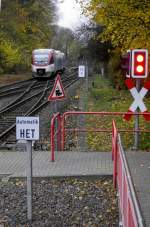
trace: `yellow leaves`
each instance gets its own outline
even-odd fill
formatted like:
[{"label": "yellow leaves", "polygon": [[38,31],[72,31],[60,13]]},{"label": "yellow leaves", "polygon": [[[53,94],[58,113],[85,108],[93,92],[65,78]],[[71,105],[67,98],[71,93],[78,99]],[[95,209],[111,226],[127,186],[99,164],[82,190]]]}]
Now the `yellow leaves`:
[{"label": "yellow leaves", "polygon": [[8,67],[9,68],[16,63],[20,61],[20,55],[18,49],[13,42],[14,41],[12,41],[5,39],[0,42],[0,48],[1,56],[3,56],[1,60],[1,65],[5,66],[4,67],[4,68]]},{"label": "yellow leaves", "polygon": [[[92,93],[94,95],[90,95],[90,111],[99,111],[120,112],[126,112],[133,101],[133,98],[128,90],[122,90],[118,91],[107,84],[107,80],[99,77],[97,77],[94,82],[95,85],[94,88],[92,87]],[[126,130],[127,129],[134,129],[134,117],[128,122],[123,119],[123,116],[114,116],[110,117],[106,116],[99,116],[91,115],[87,121],[87,127],[95,129],[104,129],[111,130],[111,123],[113,118],[116,122],[118,129]],[[87,141],[88,145],[91,150],[104,151],[111,150],[111,133],[107,132],[88,132],[87,137]],[[134,142],[134,133],[122,132],[121,137],[125,148],[133,146]],[[149,149],[150,145],[150,141],[147,133],[140,133],[140,142],[141,149]],[[140,128],[141,130],[145,129],[146,130],[150,129],[150,125],[146,122],[142,116],[140,118]],[[143,100],[149,111],[150,108],[150,101],[148,97]],[[95,94],[99,97],[99,101],[95,99]],[[93,93],[93,89],[96,89],[97,94]],[[115,62],[112,64],[115,65]],[[104,83],[106,83],[105,85],[104,87]]]},{"label": "yellow leaves", "polygon": [[24,185],[23,181],[19,180],[21,179],[16,179],[15,185],[19,187],[23,187]]},{"label": "yellow leaves", "polygon": [[77,100],[79,99],[79,95],[77,95],[73,98]]},{"label": "yellow leaves", "polygon": [[104,25],[105,29],[103,33],[103,39],[106,41],[111,40],[114,46],[122,46],[122,50],[134,47],[139,48],[143,46],[147,43],[146,47],[150,46],[150,33],[150,29],[149,25],[150,19],[150,5],[148,1],[140,2],[135,0],[131,1],[123,0],[125,1],[115,0],[100,0],[102,1],[95,0],[91,0],[90,5],[87,9],[92,17],[92,18],[97,24]]},{"label": "yellow leaves", "polygon": [[[3,72],[11,71],[11,69],[15,70],[23,68],[24,69],[29,67],[31,63],[31,51],[36,48],[46,46],[48,46],[51,38],[53,29],[53,24],[51,27],[52,18],[54,14],[54,10],[52,4],[49,4],[45,1],[35,0],[37,1],[28,1],[28,4],[24,5],[17,1],[9,1],[9,4],[2,10],[2,14],[0,20],[1,25],[2,23],[0,35],[0,44],[1,60],[0,69]],[[4,38],[2,38],[2,33],[4,34]],[[2,43],[1,40],[2,39]]]}]

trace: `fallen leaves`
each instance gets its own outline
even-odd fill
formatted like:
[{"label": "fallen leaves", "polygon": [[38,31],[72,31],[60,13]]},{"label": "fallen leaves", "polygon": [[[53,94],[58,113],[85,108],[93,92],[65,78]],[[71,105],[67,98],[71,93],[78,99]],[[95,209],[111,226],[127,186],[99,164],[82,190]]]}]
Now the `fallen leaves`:
[{"label": "fallen leaves", "polygon": [[[46,178],[33,181],[33,221],[32,226],[68,226],[76,226],[95,227],[112,226],[118,223],[118,213],[117,200],[115,192],[113,188],[112,182],[112,178],[88,179],[71,178],[49,179],[44,179]],[[10,226],[15,220],[15,226],[28,226],[27,216],[26,197],[26,185],[24,180],[20,179],[17,179],[11,183],[3,185],[3,187],[0,186],[0,201],[4,200],[1,208],[2,212],[0,216],[6,217],[6,226]]]}]

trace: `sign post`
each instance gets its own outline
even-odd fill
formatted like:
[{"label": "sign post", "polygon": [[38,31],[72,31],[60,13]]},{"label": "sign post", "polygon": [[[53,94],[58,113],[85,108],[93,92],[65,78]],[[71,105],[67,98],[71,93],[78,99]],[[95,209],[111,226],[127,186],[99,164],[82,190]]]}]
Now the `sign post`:
[{"label": "sign post", "polygon": [[85,107],[85,111],[87,111],[87,107],[88,97],[88,66],[86,61],[85,75],[86,77],[85,88],[86,94]]},{"label": "sign post", "polygon": [[[139,128],[139,115],[135,115],[135,123],[134,121],[135,125],[135,140],[134,144],[135,150],[137,150],[139,145],[139,130],[138,132]],[[140,90],[140,79],[137,79],[136,82],[136,88],[139,93]],[[136,112],[137,113],[140,111],[137,109]]]},{"label": "sign post", "polygon": [[[48,98],[48,101],[54,101],[54,112],[57,113],[58,109],[57,101],[61,99],[64,99],[65,97],[65,93],[62,82],[61,83],[61,78],[59,74],[58,74],[55,80],[55,82],[52,90]],[[58,150],[58,145],[59,141],[57,140],[56,146],[56,150]],[[58,123],[56,120],[56,132],[58,129]]]},{"label": "sign post", "polygon": [[26,143],[28,157],[27,162],[28,162],[27,167],[27,217],[29,221],[32,221],[32,141],[27,141],[27,145]]},{"label": "sign post", "polygon": [[[150,81],[147,81],[141,89],[140,91],[140,80],[146,78],[148,75],[148,50],[146,49],[134,49],[128,51],[128,60],[129,58],[128,65],[128,72],[126,75],[127,78],[125,82],[132,95],[134,99],[134,101],[131,105],[129,109],[127,114],[125,114],[124,118],[129,121],[132,116],[131,113],[137,113],[140,111],[136,108],[139,108],[140,109],[142,113],[148,113],[147,109],[143,101],[143,99],[146,94],[150,88]],[[135,115],[135,141],[134,146],[135,144],[135,149],[137,150],[139,142],[139,115]],[[144,115],[145,120],[149,121],[150,119],[150,115]],[[136,83],[136,87],[134,84],[134,83],[131,78],[135,78]]]},{"label": "sign post", "polygon": [[58,74],[55,80],[54,86],[48,98],[48,101],[63,99],[65,98],[65,92],[62,84],[61,81],[60,75]]},{"label": "sign post", "polygon": [[84,102],[84,108],[86,112],[87,106],[87,98],[88,94],[87,96],[88,90],[88,70],[87,61],[85,65],[79,65],[78,70],[78,77],[80,78],[85,78],[85,80],[83,79],[82,83],[83,81],[85,84],[85,94],[87,94],[83,97],[85,97]]},{"label": "sign post", "polygon": [[84,78],[86,73],[86,69],[85,65],[80,65],[78,68],[78,77]]},{"label": "sign post", "polygon": [[32,220],[32,141],[37,140],[39,140],[39,117],[16,117],[16,139],[19,140],[26,140],[26,145],[28,157],[27,160],[27,217],[30,223]]}]

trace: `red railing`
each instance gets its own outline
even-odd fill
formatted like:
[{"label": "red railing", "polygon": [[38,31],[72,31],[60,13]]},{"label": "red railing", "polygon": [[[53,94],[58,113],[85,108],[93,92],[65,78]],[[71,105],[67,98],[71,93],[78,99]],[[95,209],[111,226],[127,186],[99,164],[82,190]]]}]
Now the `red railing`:
[{"label": "red railing", "polygon": [[[60,113],[55,113],[57,114],[54,114],[51,120],[51,127],[50,134],[51,150],[51,161],[54,161],[55,159],[55,150],[59,150],[60,152],[61,148],[61,145],[60,147],[61,143],[61,117]],[[55,137],[56,139],[56,145],[55,142]]]},{"label": "red railing", "polygon": [[[115,112],[117,113],[113,112],[85,112],[79,111],[81,112],[75,111],[71,111],[69,112],[65,112],[62,116],[62,134],[61,145],[61,149],[64,150],[65,144],[65,136],[66,132],[65,125],[67,117],[73,115],[71,116],[88,115],[96,115],[103,116],[107,115],[111,116],[118,115],[122,115],[126,113]],[[77,128],[73,130],[75,131],[86,132],[90,131],[95,132],[111,132],[111,128],[110,130],[98,129],[89,129],[89,131],[86,127],[86,129],[80,129],[82,128],[78,129]]]},{"label": "red railing", "polygon": [[[91,129],[83,128],[67,129],[65,128],[67,117],[72,115],[76,116],[77,115],[96,115],[105,116],[103,115],[110,116],[122,116],[126,113],[122,112],[80,112],[75,111],[71,112],[66,112],[61,116],[59,112],[53,116],[51,122],[51,132],[50,136],[51,144],[51,161],[55,161],[55,155],[54,151],[57,150],[64,150],[65,142],[65,137],[66,131],[76,131],[85,132],[89,131],[94,132],[112,132],[112,158],[114,162],[113,175],[113,181],[114,187],[118,189],[119,197],[119,202],[122,218],[123,227],[144,227],[143,220],[139,207],[137,200],[136,195],[132,181],[126,158],[121,143],[120,136],[118,135],[118,131],[115,124],[114,119],[112,122],[112,130],[106,129]],[[119,132],[135,132],[135,130],[130,130],[124,129],[126,130],[119,130]],[[146,130],[137,130],[140,132],[150,132],[149,130],[145,131]],[[56,143],[55,142],[55,137],[57,140],[57,149],[55,147]],[[134,115],[142,115],[144,114],[137,113]]]},{"label": "red railing", "polygon": [[[61,139],[61,150],[64,150],[65,144],[65,139],[66,131],[70,131],[81,132],[112,132],[112,130],[110,129],[99,129],[93,128],[91,129],[83,128],[77,129],[79,128],[71,129],[66,129],[65,127],[67,118],[70,116],[80,116],[90,115],[101,116],[111,116],[113,117],[118,116],[122,116],[122,117],[127,113],[125,112],[92,112],[72,111],[68,111],[70,112],[65,112],[62,116],[62,121],[61,128],[62,126]],[[143,130],[125,129],[119,129],[119,132],[150,132],[150,130]],[[134,116],[132,115],[137,115],[141,116],[145,115],[149,115],[149,113],[140,113],[136,112],[138,113],[129,113],[127,114]]]},{"label": "red railing", "polygon": [[135,190],[133,185],[131,176],[127,162],[121,143],[120,137],[118,134],[116,126],[114,121],[113,120],[112,129],[112,157],[114,162],[113,177],[113,181],[115,188],[117,188],[119,195],[119,203],[122,219],[122,226],[125,227],[144,227],[144,222],[140,211],[138,202],[136,196]]},{"label": "red railing", "polygon": [[[60,113],[55,114],[52,118],[51,123],[51,133],[50,137],[51,145],[51,160],[54,161],[55,139],[57,137],[57,144],[58,149],[56,150],[62,150],[63,152],[65,145],[65,138],[66,132],[70,131],[79,132],[108,132],[113,133],[111,129],[103,129],[97,128],[99,129],[93,128],[89,128],[91,129],[85,128],[76,128],[70,129],[66,128],[66,122],[69,116],[89,115],[102,116],[113,116],[111,117],[120,116],[124,116],[125,114],[125,112],[85,112],[72,111],[68,112],[65,112],[61,117]],[[137,131],[140,132],[150,132],[150,130],[142,130],[124,129],[119,129],[119,132],[132,132],[132,133]],[[55,127],[55,123],[58,122],[58,126],[57,130]],[[136,113],[134,115],[144,115],[141,113]],[[114,154],[115,149],[112,153],[112,159]],[[131,115],[133,115],[134,114],[132,112]],[[112,147],[113,149],[113,145],[112,143]],[[112,142],[113,144],[113,139]],[[146,116],[146,113],[145,114]],[[115,184],[115,181],[114,182]]]},{"label": "red railing", "polygon": [[118,133],[116,128],[114,120],[112,122],[112,160],[114,161],[113,170],[113,183],[115,188],[116,188],[117,172],[117,137]]}]

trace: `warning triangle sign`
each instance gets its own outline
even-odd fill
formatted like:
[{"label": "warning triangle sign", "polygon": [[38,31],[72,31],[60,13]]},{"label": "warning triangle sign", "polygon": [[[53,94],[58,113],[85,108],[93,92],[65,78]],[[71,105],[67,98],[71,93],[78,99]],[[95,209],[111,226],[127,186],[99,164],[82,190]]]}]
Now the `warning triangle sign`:
[{"label": "warning triangle sign", "polygon": [[65,98],[65,94],[63,86],[61,80],[60,75],[58,74],[55,80],[54,86],[51,93],[50,94],[48,98],[48,101],[61,99]]}]

